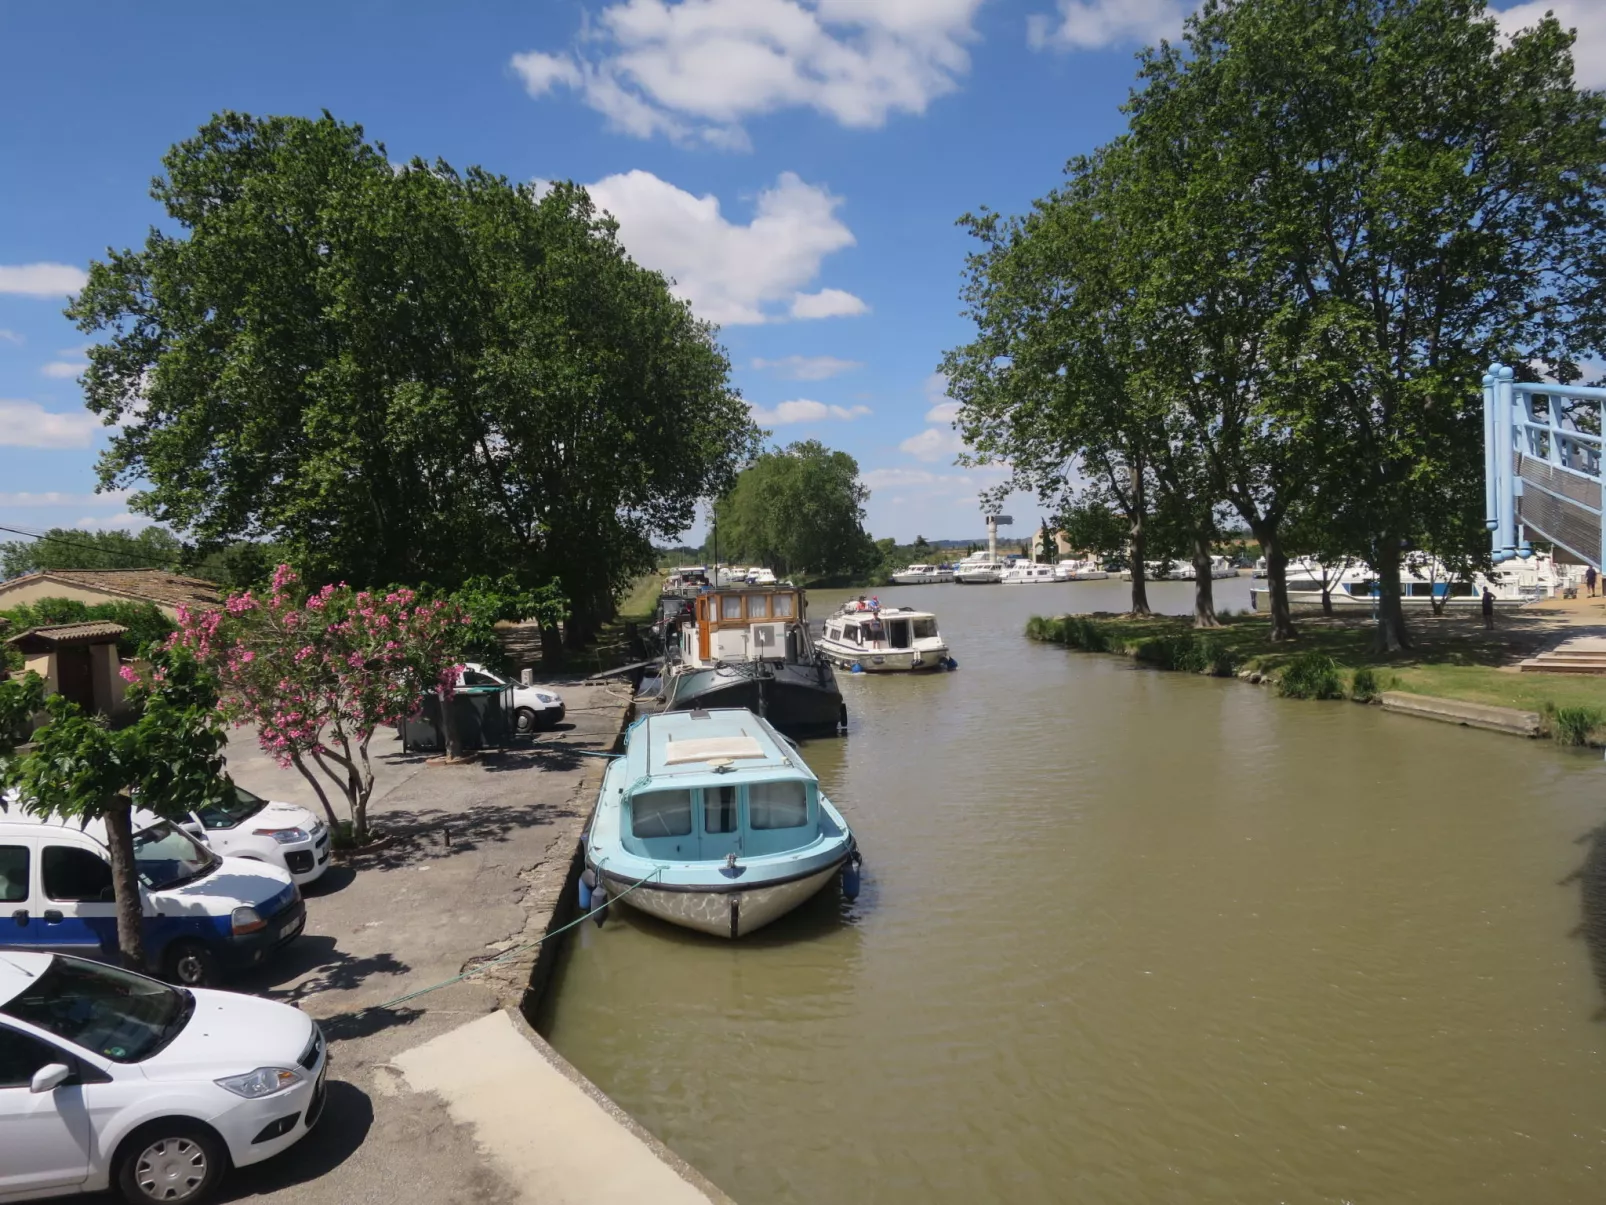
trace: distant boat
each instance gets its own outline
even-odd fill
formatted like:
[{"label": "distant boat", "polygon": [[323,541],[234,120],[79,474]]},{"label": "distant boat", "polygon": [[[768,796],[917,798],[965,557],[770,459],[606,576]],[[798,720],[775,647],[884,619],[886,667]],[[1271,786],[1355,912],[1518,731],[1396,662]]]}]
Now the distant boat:
[{"label": "distant boat", "polygon": [[1039,584],[1055,582],[1055,566],[1047,563],[1038,563],[1022,560],[1017,560],[1010,564],[1003,572],[1000,579],[1003,584]]},{"label": "distant boat", "polygon": [[863,672],[900,672],[941,670],[953,667],[947,644],[939,632],[936,617],[932,612],[906,607],[890,609],[860,610],[852,603],[827,618],[819,645],[820,651],[835,665],[841,668],[857,667]]},{"label": "distant boat", "polygon": [[1063,560],[1054,565],[1054,577],[1056,581],[1104,580],[1110,578],[1110,573],[1093,560],[1081,561]]},{"label": "distant boat", "polygon": [[[1421,554],[1409,555],[1401,565],[1401,602],[1404,610],[1430,611],[1436,602],[1447,611],[1481,610],[1483,588],[1489,587],[1497,606],[1506,609],[1553,596],[1563,584],[1552,559],[1547,553],[1499,567],[1488,575],[1475,570],[1470,580],[1449,570],[1441,561]],[[1290,609],[1304,611],[1321,610],[1324,576],[1332,609],[1341,612],[1371,611],[1380,592],[1376,571],[1363,561],[1327,568],[1312,558],[1290,560],[1285,570]],[[1267,588],[1251,587],[1251,609],[1264,612],[1269,606]]]},{"label": "distant boat", "polygon": [[698,710],[645,716],[628,730],[624,755],[609,763],[586,837],[581,906],[589,910],[610,899],[669,922],[718,937],[733,939],[754,932],[802,904],[840,875],[845,896],[857,895],[860,858],[852,832],[796,749],[762,719],[745,710]]},{"label": "distant boat", "polygon": [[917,563],[910,565],[905,569],[891,575],[891,583],[899,585],[944,584],[954,582],[954,570],[950,567]]},{"label": "distant boat", "polygon": [[665,711],[735,707],[750,709],[783,731],[804,734],[832,732],[845,722],[845,707],[830,664],[814,646],[808,630],[805,592],[789,585],[761,586],[732,585],[704,591],[694,599],[690,611],[680,616],[666,652],[663,693]]},{"label": "distant boat", "polygon": [[1003,562],[988,560],[983,553],[980,559],[967,558],[955,567],[954,583],[967,585],[980,584],[996,584],[1002,580],[1005,567]]}]

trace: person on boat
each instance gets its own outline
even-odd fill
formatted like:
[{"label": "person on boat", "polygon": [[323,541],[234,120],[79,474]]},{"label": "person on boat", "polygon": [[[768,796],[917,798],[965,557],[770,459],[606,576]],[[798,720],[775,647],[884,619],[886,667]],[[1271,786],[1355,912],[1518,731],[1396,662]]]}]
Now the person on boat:
[{"label": "person on boat", "polygon": [[1584,578],[1588,597],[1594,597],[1596,592],[1597,575],[1594,567],[1590,566],[1586,568]]},{"label": "person on boat", "polygon": [[1485,585],[1482,595],[1481,604],[1484,626],[1489,629],[1494,628],[1494,595],[1489,587]]},{"label": "person on boat", "polygon": [[883,625],[878,611],[873,611],[867,625],[868,630],[867,634],[871,644],[880,642],[883,637]]}]

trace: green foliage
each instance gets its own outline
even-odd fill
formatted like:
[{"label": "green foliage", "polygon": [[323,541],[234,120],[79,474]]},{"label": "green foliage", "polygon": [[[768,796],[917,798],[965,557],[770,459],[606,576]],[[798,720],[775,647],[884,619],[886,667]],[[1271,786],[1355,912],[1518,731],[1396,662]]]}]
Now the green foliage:
[{"label": "green foliage", "polygon": [[1295,655],[1286,662],[1277,679],[1277,689],[1280,696],[1288,698],[1325,700],[1344,698],[1345,692],[1339,665],[1330,655],[1314,651],[1307,651]]},{"label": "green foliage", "polygon": [[1361,666],[1352,671],[1350,698],[1358,702],[1368,703],[1377,699],[1382,692],[1376,671],[1370,667]]},{"label": "green foliage", "polygon": [[0,580],[36,571],[55,569],[108,569],[153,568],[172,570],[179,566],[183,547],[172,533],[160,526],[150,526],[135,535],[120,530],[90,531],[68,528],[50,528],[44,534],[46,538],[22,540],[0,543]]},{"label": "green foliage", "polygon": [[468,622],[463,626],[461,651],[466,658],[500,669],[507,667],[507,658],[497,637],[495,625],[499,622],[520,622],[534,620],[544,627],[557,626],[566,611],[566,601],[557,582],[536,589],[524,588],[513,575],[505,575],[499,579],[479,575],[469,579],[450,596]]},{"label": "green foliage", "polygon": [[1606,712],[1599,708],[1586,706],[1565,706],[1546,709],[1552,738],[1559,744],[1570,746],[1583,746],[1589,744],[1593,732],[1606,723]]},{"label": "green foliage", "polygon": [[767,566],[779,575],[850,576],[867,572],[884,555],[864,530],[864,507],[870,492],[859,483],[855,458],[810,439],[764,453],[738,475],[734,488],[717,502],[714,514],[721,560],[732,563],[748,561]]},{"label": "green foliage", "polygon": [[[20,676],[0,680],[0,762],[10,756],[15,747],[27,738],[33,717],[44,708],[44,679],[32,670]],[[3,780],[4,770],[0,765],[0,780]]]},{"label": "green foliage", "polygon": [[1124,652],[1124,644],[1099,622],[1084,616],[1068,615],[1055,618],[1030,617],[1025,632],[1029,639],[1059,644],[1089,652]]},{"label": "green foliage", "polygon": [[34,603],[0,611],[0,617],[12,623],[12,634],[34,627],[94,621],[105,621],[120,624],[129,630],[118,641],[118,652],[125,660],[137,656],[146,645],[163,642],[174,629],[173,621],[154,604],[126,601],[91,604],[76,599],[44,598]]},{"label": "green foliage", "polygon": [[92,264],[87,285],[68,311],[81,330],[104,340],[90,349],[84,391],[92,412],[120,423],[99,466],[103,484],[142,483],[130,505],[190,531],[202,549],[269,539],[313,581],[432,583],[449,591],[473,576],[513,574],[528,586],[559,580],[569,604],[568,638],[580,641],[611,612],[616,591],[653,564],[651,538],[676,535],[692,523],[698,500],[726,489],[758,438],[711,327],[673,296],[664,277],[629,260],[613,223],[577,185],[518,185],[484,171],[416,160],[399,172],[358,127],[335,120],[220,114],[166,155],[151,192],[169,221],[143,244]]}]

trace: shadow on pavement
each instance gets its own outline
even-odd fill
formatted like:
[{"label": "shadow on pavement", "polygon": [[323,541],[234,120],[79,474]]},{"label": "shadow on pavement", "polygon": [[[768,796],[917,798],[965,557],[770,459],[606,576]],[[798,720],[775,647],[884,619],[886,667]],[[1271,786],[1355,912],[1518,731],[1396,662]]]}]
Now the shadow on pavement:
[{"label": "shadow on pavement", "polygon": [[394,869],[427,859],[437,859],[475,850],[482,843],[502,841],[514,830],[548,825],[576,814],[570,807],[544,804],[482,804],[465,811],[435,808],[391,809],[375,819],[393,839],[385,848],[357,856],[352,860],[359,869]]},{"label": "shadow on pavement", "polygon": [[[282,1002],[294,1003],[320,992],[353,990],[375,975],[403,975],[412,969],[388,952],[366,957],[356,957],[339,949],[335,936],[304,934],[299,939],[286,946],[271,963],[241,975],[236,980],[236,989],[254,992]],[[285,990],[281,986],[303,976],[309,976]]]},{"label": "shadow on pavement", "polygon": [[319,1024],[330,1044],[367,1038],[389,1029],[411,1024],[424,1015],[424,1009],[408,1006],[400,1006],[389,1008],[367,1008],[352,1012],[339,1014],[320,1020]]},{"label": "shadow on pavement", "polygon": [[226,1178],[216,1199],[221,1202],[243,1200],[261,1194],[279,1191],[324,1176],[342,1164],[361,1146],[373,1122],[374,1114],[372,1103],[367,1095],[350,1083],[332,1078],[328,1081],[326,1107],[318,1123],[306,1137],[283,1153],[262,1163],[235,1170]]}]

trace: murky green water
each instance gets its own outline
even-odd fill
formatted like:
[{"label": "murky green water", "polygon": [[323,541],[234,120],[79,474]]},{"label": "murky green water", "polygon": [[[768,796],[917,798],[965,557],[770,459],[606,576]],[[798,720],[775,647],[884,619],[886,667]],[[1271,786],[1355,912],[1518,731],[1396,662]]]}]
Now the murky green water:
[{"label": "murky green water", "polygon": [[[1122,583],[884,589],[883,604],[934,607],[962,667],[952,675],[842,679],[853,723],[847,739],[808,743],[804,753],[856,830],[867,860],[865,893],[850,907],[829,893],[765,933],[733,946],[623,914],[572,942],[550,999],[546,1029],[559,1050],[653,1131],[741,1202],[1356,1202],[1598,1202],[1606,1198],[1606,1025],[1606,841],[1591,834],[1606,818],[1606,770],[1596,757],[1339,703],[1290,703],[1249,685],[1140,670],[1121,661],[1028,644],[1020,635],[1028,614],[1121,607]],[[1186,611],[1189,586],[1155,586],[1156,606]],[[1224,605],[1245,606],[1248,582],[1218,583]],[[819,594],[810,611],[825,615],[838,596]]]}]

